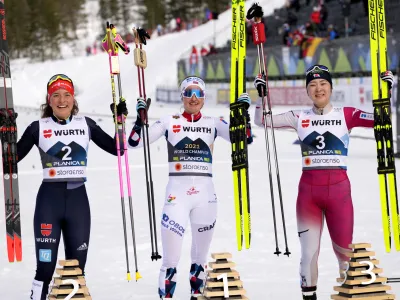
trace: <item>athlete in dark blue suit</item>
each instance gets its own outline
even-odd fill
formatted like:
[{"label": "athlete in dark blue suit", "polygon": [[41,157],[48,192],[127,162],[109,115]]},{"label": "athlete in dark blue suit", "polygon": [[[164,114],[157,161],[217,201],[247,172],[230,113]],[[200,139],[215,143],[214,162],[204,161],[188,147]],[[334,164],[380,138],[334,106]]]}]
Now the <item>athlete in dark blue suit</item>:
[{"label": "athlete in dark blue suit", "polygon": [[[85,187],[88,143],[91,140],[103,150],[113,155],[117,155],[116,140],[103,131],[92,119],[77,115],[78,111],[77,103],[74,97],[74,88],[72,80],[65,75],[57,74],[50,79],[47,88],[46,103],[42,105],[42,119],[33,122],[25,131],[17,145],[19,162],[27,155],[34,145],[38,147],[41,157],[43,172],[43,182],[38,191],[34,216],[34,229],[36,250],[37,268],[30,299],[37,300],[45,300],[48,292],[48,287],[53,275],[57,260],[58,248],[62,232],[65,248],[65,259],[78,259],[80,268],[84,271],[89,243],[91,217],[88,199]],[[121,102],[118,106],[118,121],[127,116],[126,102]]]}]

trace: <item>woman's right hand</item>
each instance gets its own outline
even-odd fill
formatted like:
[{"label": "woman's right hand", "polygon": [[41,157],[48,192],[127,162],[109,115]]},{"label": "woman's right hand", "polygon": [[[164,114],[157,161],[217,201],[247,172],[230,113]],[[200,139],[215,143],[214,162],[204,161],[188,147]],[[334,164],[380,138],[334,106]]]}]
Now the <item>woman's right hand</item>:
[{"label": "woman's right hand", "polygon": [[254,81],[254,85],[258,92],[259,97],[267,96],[266,95],[266,80],[262,78],[262,75],[258,75],[255,79]]}]

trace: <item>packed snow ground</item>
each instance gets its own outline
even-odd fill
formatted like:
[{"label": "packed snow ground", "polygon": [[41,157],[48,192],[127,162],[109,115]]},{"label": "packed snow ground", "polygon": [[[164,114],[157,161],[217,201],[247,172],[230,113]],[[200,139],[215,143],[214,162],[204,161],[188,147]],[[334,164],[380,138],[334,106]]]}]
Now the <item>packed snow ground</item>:
[{"label": "packed snow ground", "polygon": [[[239,252],[236,249],[235,222],[230,161],[230,144],[217,139],[214,154],[214,181],[219,203],[219,214],[210,252],[231,252],[241,275],[249,299],[300,299],[298,274],[300,254],[300,247],[297,234],[295,209],[297,186],[301,172],[301,164],[299,146],[293,144],[297,135],[292,131],[276,131],[276,135],[285,211],[289,248],[292,253],[291,258],[274,256],[274,240],[265,148],[262,128],[254,128],[255,140],[249,149],[252,223],[252,249]],[[162,262],[150,261],[150,245],[143,159],[143,149],[128,151],[130,164],[139,265],[139,270],[143,278],[138,281],[126,282],[126,271],[116,157],[108,155],[92,144],[89,150],[87,191],[91,202],[92,228],[86,273],[88,287],[94,300],[135,299],[157,299],[158,272]],[[349,174],[352,184],[352,192],[355,211],[355,223],[354,242],[371,242],[385,275],[389,277],[400,277],[400,254],[395,252],[386,255],[383,243],[378,184],[376,172],[375,144],[373,140],[352,139],[350,145]],[[31,284],[35,271],[34,241],[32,228],[36,194],[42,179],[39,152],[35,148],[20,164],[20,191],[23,246],[23,262],[11,264],[7,262],[5,239],[1,239],[0,274],[0,299],[15,300],[29,299]],[[318,289],[319,299],[330,299],[337,274],[337,266],[330,242],[329,234],[325,231],[322,238],[319,266],[319,282]],[[165,188],[168,179],[167,158],[167,147],[163,138],[151,146],[157,221],[161,217]],[[189,296],[188,272],[190,265],[190,231],[186,231],[182,257],[178,269],[178,284],[175,299],[187,300]],[[21,133],[31,121],[40,116],[21,114],[18,125]],[[110,117],[98,122],[111,135],[114,127]],[[205,109],[206,114],[217,116],[226,114],[226,108]],[[129,238],[129,249],[132,273],[134,272],[132,243]],[[282,228],[278,223],[280,247],[284,251]],[[392,284],[394,294],[400,295],[400,284]],[[59,259],[63,258],[63,246],[60,245]],[[4,228],[4,218],[0,218],[0,228]],[[179,107],[169,107],[170,111],[179,111]],[[0,216],[4,215],[4,208],[0,205]],[[160,225],[158,221],[157,228],[160,233]]]}]

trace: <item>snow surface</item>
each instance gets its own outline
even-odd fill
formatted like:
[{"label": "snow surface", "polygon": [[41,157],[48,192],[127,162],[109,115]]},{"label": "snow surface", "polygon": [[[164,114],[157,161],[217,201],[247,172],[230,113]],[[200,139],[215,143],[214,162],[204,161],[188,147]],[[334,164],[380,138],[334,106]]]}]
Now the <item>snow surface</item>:
[{"label": "snow surface", "polygon": [[[222,140],[217,140],[214,153],[214,181],[219,203],[219,215],[210,252],[231,252],[249,298],[253,300],[274,299],[300,299],[299,274],[300,246],[297,235],[295,207],[298,183],[301,173],[300,146],[292,144],[296,139],[295,131],[284,130],[276,131],[276,136],[289,246],[292,253],[290,257],[276,257],[273,253],[275,249],[263,128],[254,128],[255,142],[249,148],[251,208],[252,214],[252,249],[238,252],[236,248],[235,223],[231,174],[230,145]],[[143,150],[130,150],[129,154],[139,266],[142,279],[128,283],[125,278],[126,270],[116,158],[103,152],[93,144],[89,149],[88,176],[87,189],[91,205],[92,227],[86,274],[89,290],[94,300],[157,299],[158,274],[161,262],[152,262],[150,258],[150,245],[143,157]],[[106,53],[89,57],[79,57],[45,63],[27,64],[25,60],[12,61],[14,99],[17,105],[37,108],[45,96],[45,85],[49,77],[56,73],[66,73],[75,81],[81,112],[108,114],[111,91],[108,72],[108,59]],[[349,169],[355,213],[354,242],[370,242],[387,277],[400,277],[400,255],[394,251],[388,255],[384,250],[378,182],[376,172],[376,149],[374,140],[352,139],[350,145]],[[28,300],[36,266],[34,250],[33,217],[36,195],[42,179],[40,157],[37,150],[33,150],[19,165],[21,210],[23,245],[23,262],[11,264],[7,261],[5,238],[0,239],[0,300]],[[213,24],[209,23],[189,31],[167,35],[150,41],[146,47],[149,65],[146,71],[146,85],[149,97],[154,95],[156,85],[176,85],[177,72],[176,62],[192,45],[212,38]],[[330,299],[337,275],[337,265],[328,234],[325,230],[322,238],[319,262],[319,280],[318,291],[319,299]],[[168,176],[166,142],[161,139],[151,146],[157,218],[160,218]],[[175,299],[187,300],[189,296],[188,272],[190,265],[190,231],[186,232],[181,261],[178,270],[178,284]],[[121,56],[121,75],[124,94],[131,104],[138,95],[136,69],[133,65],[133,56]],[[229,38],[230,12],[222,13],[217,23],[218,45],[224,45]],[[153,119],[165,114],[179,112],[180,107],[153,103],[150,114]],[[18,125],[20,135],[31,122],[39,118],[37,112],[19,112]],[[204,114],[215,116],[228,116],[229,110],[224,106],[204,108]],[[266,14],[284,4],[282,0],[260,0]],[[101,127],[109,133],[113,133],[112,117],[96,117]],[[129,247],[131,272],[134,272],[132,243],[129,238]],[[4,208],[0,204],[0,228],[4,228]],[[279,222],[280,249],[284,250],[282,227]],[[394,294],[400,296],[400,284],[392,284]],[[362,135],[373,137],[373,130],[365,130]],[[63,259],[63,245],[60,245],[59,259]],[[130,104],[129,109],[134,113],[134,105]],[[291,108],[276,108],[275,112]],[[161,226],[157,223],[158,234]]]}]

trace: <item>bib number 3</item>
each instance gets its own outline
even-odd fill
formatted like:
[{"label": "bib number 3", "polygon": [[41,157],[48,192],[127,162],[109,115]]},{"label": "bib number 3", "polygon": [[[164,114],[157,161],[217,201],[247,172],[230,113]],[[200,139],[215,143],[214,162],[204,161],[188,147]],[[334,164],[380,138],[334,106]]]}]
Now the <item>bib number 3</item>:
[{"label": "bib number 3", "polygon": [[318,145],[317,143],[316,148],[320,150],[324,149],[326,145],[324,141],[325,140],[324,136],[320,136],[322,135],[318,136],[317,135],[316,140],[318,141]]},{"label": "bib number 3", "polygon": [[[372,272],[374,268],[374,265],[369,261],[360,261],[359,264],[361,264],[368,265],[369,267],[367,270],[361,271],[362,273],[370,276],[371,278],[370,280],[361,282],[362,285],[368,285],[374,283],[376,280],[376,274]],[[346,269],[344,272],[344,278],[342,282],[343,285],[347,280],[347,273],[350,267],[348,262],[346,262]]]}]

